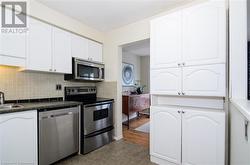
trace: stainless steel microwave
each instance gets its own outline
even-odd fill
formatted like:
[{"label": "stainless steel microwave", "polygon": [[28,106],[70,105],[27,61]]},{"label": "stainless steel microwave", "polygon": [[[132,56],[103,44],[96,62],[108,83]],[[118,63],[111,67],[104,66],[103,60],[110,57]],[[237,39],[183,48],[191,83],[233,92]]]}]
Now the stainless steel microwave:
[{"label": "stainless steel microwave", "polygon": [[76,58],[72,58],[72,74],[65,74],[64,79],[67,80],[84,81],[103,81],[104,79],[104,64],[102,63],[94,62],[80,59]]}]

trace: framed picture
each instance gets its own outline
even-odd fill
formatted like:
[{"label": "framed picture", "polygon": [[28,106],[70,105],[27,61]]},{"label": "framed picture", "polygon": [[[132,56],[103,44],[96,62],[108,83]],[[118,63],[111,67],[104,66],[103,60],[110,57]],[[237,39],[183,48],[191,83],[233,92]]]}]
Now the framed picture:
[{"label": "framed picture", "polygon": [[123,86],[134,86],[135,81],[134,70],[134,65],[132,64],[126,63],[122,63],[122,78]]}]

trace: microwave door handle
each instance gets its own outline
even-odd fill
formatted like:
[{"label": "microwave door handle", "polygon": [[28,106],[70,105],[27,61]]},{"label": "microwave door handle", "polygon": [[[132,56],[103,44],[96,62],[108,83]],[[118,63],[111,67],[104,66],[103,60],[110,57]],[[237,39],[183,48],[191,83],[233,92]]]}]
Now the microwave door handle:
[{"label": "microwave door handle", "polygon": [[102,73],[103,75],[102,71],[102,68],[99,68],[99,79],[102,79]]}]

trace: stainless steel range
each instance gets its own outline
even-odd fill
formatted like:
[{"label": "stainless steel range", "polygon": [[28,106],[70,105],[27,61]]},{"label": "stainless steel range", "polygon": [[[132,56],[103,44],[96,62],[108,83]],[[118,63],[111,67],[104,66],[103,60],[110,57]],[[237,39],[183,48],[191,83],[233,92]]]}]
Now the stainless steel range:
[{"label": "stainless steel range", "polygon": [[96,87],[65,87],[65,100],[70,101],[78,101],[83,103],[81,110],[81,126],[80,130],[81,138],[80,143],[81,141],[81,154],[85,154],[90,152],[102,146],[111,142],[112,141],[113,119],[113,99],[103,98],[96,98]]}]

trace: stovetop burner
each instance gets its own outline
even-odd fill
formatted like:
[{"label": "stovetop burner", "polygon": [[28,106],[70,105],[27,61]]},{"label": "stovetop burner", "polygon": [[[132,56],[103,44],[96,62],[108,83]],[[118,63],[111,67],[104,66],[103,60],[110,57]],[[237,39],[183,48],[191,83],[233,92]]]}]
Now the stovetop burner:
[{"label": "stovetop burner", "polygon": [[105,102],[109,101],[113,101],[113,99],[107,98],[101,98],[96,96],[97,92],[96,87],[90,86],[84,86],[80,87],[65,87],[65,100],[68,101],[78,101],[83,103],[83,105],[97,103]]}]

